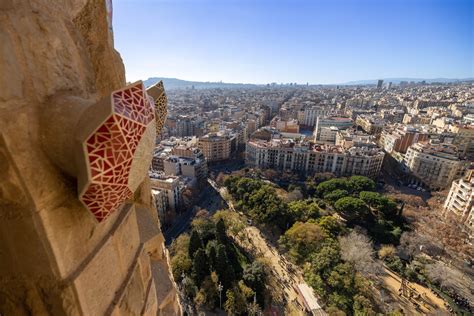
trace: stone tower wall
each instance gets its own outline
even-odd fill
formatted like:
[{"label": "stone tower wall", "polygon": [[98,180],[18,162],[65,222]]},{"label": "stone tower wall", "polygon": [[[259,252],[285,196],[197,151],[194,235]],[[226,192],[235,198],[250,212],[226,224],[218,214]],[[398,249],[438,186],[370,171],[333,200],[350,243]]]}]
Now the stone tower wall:
[{"label": "stone tower wall", "polygon": [[[139,315],[176,315],[180,312],[155,209],[150,194],[150,188],[146,176],[132,197],[104,221],[99,223],[79,200],[76,177],[63,169],[57,158],[65,153],[55,149],[66,146],[73,133],[65,123],[77,114],[66,105],[94,104],[114,90],[122,88],[125,84],[124,68],[120,57],[113,47],[113,42],[107,21],[106,2],[101,0],[1,0],[0,6],[0,315]],[[53,130],[58,126],[64,126],[64,133],[48,134],[43,130]],[[62,110],[56,114],[45,116],[54,105]],[[48,148],[45,143],[55,144]]]}]

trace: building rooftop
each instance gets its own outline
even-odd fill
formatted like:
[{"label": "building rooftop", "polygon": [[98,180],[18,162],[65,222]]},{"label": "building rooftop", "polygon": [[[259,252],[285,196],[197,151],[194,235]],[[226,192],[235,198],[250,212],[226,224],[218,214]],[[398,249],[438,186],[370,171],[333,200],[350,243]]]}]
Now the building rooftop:
[{"label": "building rooftop", "polygon": [[302,151],[324,152],[329,153],[337,153],[341,154],[345,153],[356,156],[361,155],[365,155],[372,156],[380,154],[384,154],[382,149],[375,146],[362,146],[354,147],[347,149],[343,147],[338,145],[326,144],[316,144],[304,141],[300,141],[287,139],[273,139],[269,141],[261,140],[259,139],[249,140],[249,143],[260,148],[285,148]]},{"label": "building rooftop", "polygon": [[458,155],[458,151],[456,146],[449,144],[444,143],[434,144],[426,142],[420,142],[411,146],[412,149],[426,154],[446,159],[453,160],[461,160]]}]

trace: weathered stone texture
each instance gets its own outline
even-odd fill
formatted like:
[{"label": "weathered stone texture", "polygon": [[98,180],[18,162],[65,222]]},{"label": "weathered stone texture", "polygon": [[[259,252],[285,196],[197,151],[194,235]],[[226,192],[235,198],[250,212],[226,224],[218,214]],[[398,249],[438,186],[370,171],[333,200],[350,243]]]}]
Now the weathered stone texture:
[{"label": "weathered stone texture", "polygon": [[[124,68],[118,53],[114,50],[106,19],[105,1],[99,0],[0,0],[0,271],[0,315],[82,315],[179,314],[180,312],[157,218],[149,191],[149,181],[145,180],[134,194],[135,198],[100,224],[78,200],[76,179],[59,158],[72,135],[68,129],[54,143],[55,126],[63,126],[65,121],[70,121],[68,104],[94,104],[100,99],[125,85]],[[65,110],[48,111],[53,106],[61,109]]]}]

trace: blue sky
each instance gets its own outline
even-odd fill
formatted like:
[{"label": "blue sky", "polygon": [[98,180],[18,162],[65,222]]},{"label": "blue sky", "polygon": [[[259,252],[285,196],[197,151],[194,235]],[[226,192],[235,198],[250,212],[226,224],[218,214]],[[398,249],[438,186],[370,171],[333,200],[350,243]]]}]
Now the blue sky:
[{"label": "blue sky", "polygon": [[356,80],[396,77],[435,78],[439,77],[452,78],[474,77],[474,0],[280,0],[113,0],[113,18],[115,46],[122,56],[126,69],[127,80],[132,81],[154,76],[171,77],[189,80],[258,83],[278,82],[319,83],[339,83]]}]

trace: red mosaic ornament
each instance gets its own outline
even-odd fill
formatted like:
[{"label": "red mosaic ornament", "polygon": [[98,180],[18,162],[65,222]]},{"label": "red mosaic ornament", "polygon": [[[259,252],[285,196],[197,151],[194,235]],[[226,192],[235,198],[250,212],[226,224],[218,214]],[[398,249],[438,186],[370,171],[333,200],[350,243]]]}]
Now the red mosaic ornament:
[{"label": "red mosaic ornament", "polygon": [[147,128],[155,119],[154,101],[147,95],[142,83],[138,82],[112,93],[111,98],[111,113],[99,127],[92,133],[88,137],[83,145],[88,169],[88,181],[79,196],[84,205],[92,212],[99,223],[120,207],[123,202],[131,198],[135,189],[129,187],[129,180],[132,163],[134,159],[142,159],[134,156],[137,148]]}]

